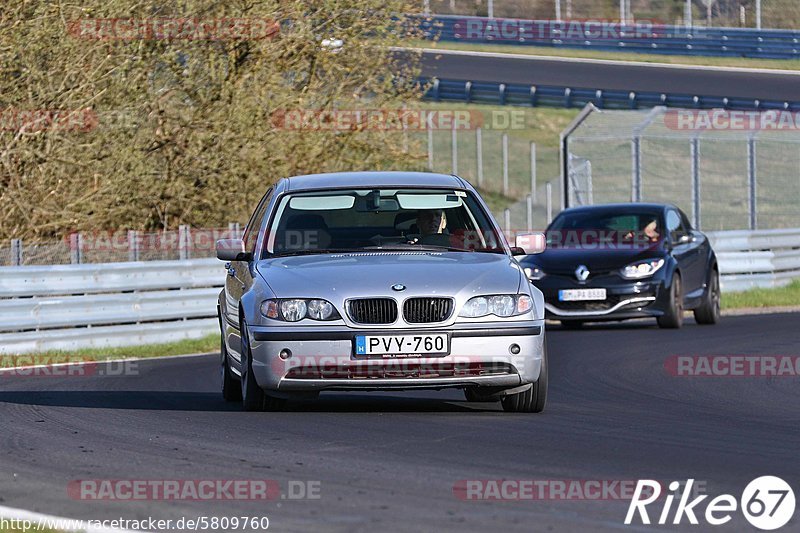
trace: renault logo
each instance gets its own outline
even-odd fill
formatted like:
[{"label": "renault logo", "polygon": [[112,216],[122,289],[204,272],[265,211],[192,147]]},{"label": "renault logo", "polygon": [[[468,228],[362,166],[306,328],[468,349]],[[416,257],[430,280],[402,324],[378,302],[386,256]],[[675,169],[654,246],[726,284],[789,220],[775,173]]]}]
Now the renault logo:
[{"label": "renault logo", "polygon": [[396,284],[391,287],[393,291],[402,291],[406,289],[406,286],[402,284]]},{"label": "renault logo", "polygon": [[589,269],[584,265],[579,265],[575,271],[575,275],[578,281],[585,281],[589,278],[590,273]]}]

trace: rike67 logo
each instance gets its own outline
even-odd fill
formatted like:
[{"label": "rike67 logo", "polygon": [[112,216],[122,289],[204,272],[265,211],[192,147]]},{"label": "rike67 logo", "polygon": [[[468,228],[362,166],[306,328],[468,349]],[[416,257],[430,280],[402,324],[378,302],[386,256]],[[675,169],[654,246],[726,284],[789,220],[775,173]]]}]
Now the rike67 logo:
[{"label": "rike67 logo", "polygon": [[[717,526],[729,523],[739,507],[748,522],[757,529],[768,531],[779,529],[788,523],[793,517],[796,504],[794,493],[790,485],[780,478],[773,476],[762,476],[751,481],[744,490],[739,501],[731,494],[720,494],[706,503],[704,512],[700,512],[707,495],[700,495],[690,501],[694,479],[689,479],[685,484],[675,481],[668,485],[669,491],[663,499],[663,505],[655,523],[662,525],[669,523],[679,525],[685,517],[691,525],[699,525],[698,516],[705,519],[706,524]],[[637,515],[642,524],[651,524],[651,520],[647,507],[657,501],[661,504],[662,486],[658,481],[639,479],[624,522],[627,526],[632,524]],[[677,498],[678,502],[673,514],[672,507]]]}]

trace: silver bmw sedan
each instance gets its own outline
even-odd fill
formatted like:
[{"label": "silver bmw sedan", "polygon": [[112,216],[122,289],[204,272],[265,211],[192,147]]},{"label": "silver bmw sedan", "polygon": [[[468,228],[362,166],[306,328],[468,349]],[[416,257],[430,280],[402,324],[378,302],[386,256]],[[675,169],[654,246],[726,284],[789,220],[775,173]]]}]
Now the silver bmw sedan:
[{"label": "silver bmw sedan", "polygon": [[241,238],[217,241],[217,257],[226,261],[227,279],[218,301],[221,342],[222,394],[227,401],[242,401],[245,410],[279,410],[292,398],[316,397],[320,392],[462,388],[468,401],[500,401],[507,412],[542,412],[547,396],[547,362],[543,294],[531,284],[514,256],[539,253],[545,248],[543,234],[520,235],[512,248],[477,191],[458,176],[407,172],[354,172],[299,176],[280,180],[262,197]]}]

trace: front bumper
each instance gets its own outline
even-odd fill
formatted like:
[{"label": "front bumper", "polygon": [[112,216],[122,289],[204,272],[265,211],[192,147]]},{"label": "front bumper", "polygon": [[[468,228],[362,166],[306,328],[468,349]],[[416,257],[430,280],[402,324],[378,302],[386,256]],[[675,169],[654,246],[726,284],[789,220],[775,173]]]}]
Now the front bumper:
[{"label": "front bumper", "polygon": [[[549,276],[533,283],[544,293],[546,317],[551,319],[591,321],[620,320],[632,318],[657,317],[664,314],[665,305],[668,301],[669,291],[664,289],[664,282],[658,278],[642,281],[624,281],[615,276],[599,277],[583,284],[565,276]],[[559,300],[559,291],[569,289],[589,289],[591,288],[605,288],[607,297],[605,301],[589,301],[563,302]]]},{"label": "front bumper", "polygon": [[[341,326],[307,328],[251,326],[251,346],[253,374],[258,384],[266,390],[284,392],[310,392],[326,390],[386,390],[454,388],[477,385],[491,387],[510,388],[535,382],[541,371],[545,340],[543,319],[521,323],[473,323],[434,329],[424,328],[412,330],[358,329]],[[355,335],[395,335],[445,332],[450,337],[450,353],[444,356],[362,359],[354,355]],[[288,349],[292,355],[284,361],[279,354]],[[514,343],[520,347],[519,353],[512,354],[510,348]]]}]

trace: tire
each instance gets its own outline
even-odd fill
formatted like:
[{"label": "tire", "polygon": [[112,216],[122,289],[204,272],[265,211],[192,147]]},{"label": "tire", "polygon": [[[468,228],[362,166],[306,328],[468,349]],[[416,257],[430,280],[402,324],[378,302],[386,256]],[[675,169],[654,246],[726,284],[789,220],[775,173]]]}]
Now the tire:
[{"label": "tire", "polygon": [[241,339],[242,348],[241,351],[241,365],[242,369],[241,384],[241,391],[243,407],[245,411],[261,411],[265,409],[265,396],[264,392],[257,383],[253,375],[252,366],[252,355],[250,347],[249,337],[247,331],[247,326],[243,319],[240,319]]},{"label": "tire", "polygon": [[682,327],[683,321],[683,296],[681,278],[676,272],[673,276],[670,290],[668,307],[663,315],[657,318],[659,327],[667,329],[678,329]]},{"label": "tire", "polygon": [[473,386],[471,387],[465,387],[464,392],[465,397],[468,402],[480,402],[484,403],[495,402],[498,400],[494,399],[488,399],[478,393],[479,387]]},{"label": "tire", "polygon": [[718,323],[720,318],[720,291],[719,274],[715,267],[711,272],[707,293],[701,305],[693,311],[695,320],[698,324],[705,325],[712,325]]},{"label": "tire", "polygon": [[585,323],[583,321],[575,320],[561,320],[560,323],[562,328],[569,330],[577,330],[582,329]]},{"label": "tire", "polygon": [[539,379],[532,384],[531,388],[526,391],[504,397],[501,401],[504,411],[511,412],[540,413],[544,410],[546,403],[548,384],[547,348],[545,343],[544,348],[542,366]]},{"label": "tire", "polygon": [[221,333],[221,345],[220,349],[221,357],[220,367],[221,381],[221,390],[224,400],[228,402],[237,402],[242,401],[242,389],[240,383],[233,375],[230,369],[227,350],[224,338],[224,333]]}]

